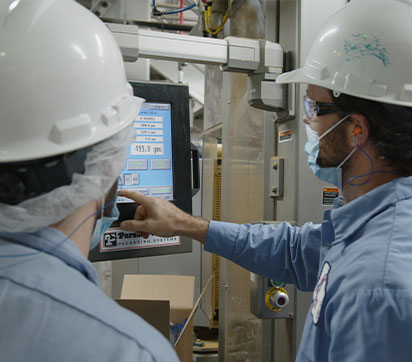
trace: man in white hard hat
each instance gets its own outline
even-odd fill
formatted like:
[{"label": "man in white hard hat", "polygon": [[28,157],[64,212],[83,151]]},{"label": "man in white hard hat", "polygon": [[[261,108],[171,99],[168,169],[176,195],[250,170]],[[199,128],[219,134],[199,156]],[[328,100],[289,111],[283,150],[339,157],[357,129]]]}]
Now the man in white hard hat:
[{"label": "man in white hard hat", "polygon": [[134,119],[143,100],[133,96],[131,86],[126,82],[122,57],[114,39],[104,24],[90,12],[72,0],[1,0],[0,5],[0,258],[0,361],[178,361],[177,357],[169,342],[157,331],[136,315],[122,308],[104,295],[98,285],[98,275],[87,258],[90,249],[98,243],[103,232],[119,215],[115,204],[117,179],[125,160],[127,145],[131,139]]},{"label": "man in white hard hat", "polygon": [[280,77],[279,83],[307,83],[308,87],[304,101],[308,139],[305,148],[309,166],[318,178],[342,187],[343,198],[336,199],[334,209],[325,212],[322,225],[309,223],[297,228],[283,222],[279,227],[222,223],[195,218],[180,212],[166,202],[133,193],[123,193],[141,204],[134,220],[124,221],[120,227],[167,236],[178,234],[195,238],[205,244],[205,250],[219,254],[258,274],[288,283],[294,283],[300,290],[313,292],[313,302],[307,316],[297,361],[348,361],[352,362],[379,361],[410,361],[412,353],[410,334],[412,326],[412,44],[412,2],[405,0],[353,0],[329,19],[320,32],[303,67]]}]

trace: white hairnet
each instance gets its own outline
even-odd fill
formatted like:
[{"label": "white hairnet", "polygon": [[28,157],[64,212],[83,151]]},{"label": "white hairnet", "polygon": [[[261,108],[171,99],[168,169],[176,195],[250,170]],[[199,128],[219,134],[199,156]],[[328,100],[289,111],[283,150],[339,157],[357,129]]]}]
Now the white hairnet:
[{"label": "white hairnet", "polygon": [[0,232],[33,232],[43,227],[57,223],[72,213],[78,208],[93,200],[97,200],[105,194],[113,184],[123,168],[126,156],[127,146],[133,141],[133,122],[130,126],[108,139],[93,146],[86,156],[84,174],[73,173],[72,181],[70,185],[59,187],[46,194],[24,201],[17,205],[8,205],[0,202]]}]

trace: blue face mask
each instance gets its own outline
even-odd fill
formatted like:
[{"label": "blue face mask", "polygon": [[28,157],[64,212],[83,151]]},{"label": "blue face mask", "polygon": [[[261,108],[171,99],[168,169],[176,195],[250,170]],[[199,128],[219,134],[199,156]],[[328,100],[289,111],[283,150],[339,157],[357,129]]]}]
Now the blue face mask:
[{"label": "blue face mask", "polygon": [[[94,230],[91,238],[90,249],[91,250],[93,250],[99,243],[107,229],[111,226],[111,224],[119,218],[119,211],[117,207],[116,200],[116,198],[113,202],[114,204],[113,208],[112,208],[110,216],[103,216],[104,208],[104,206],[102,207],[101,216],[96,222]],[[104,198],[103,200],[103,205],[104,203]]]},{"label": "blue face mask", "polygon": [[309,166],[316,177],[323,181],[334,185],[342,189],[342,167],[352,155],[356,151],[355,147],[344,160],[336,167],[326,167],[322,168],[316,163],[319,153],[319,146],[320,140],[347,119],[351,115],[347,115],[324,133],[321,136],[315,131],[306,123],[307,141],[304,148],[307,156],[307,161]]}]

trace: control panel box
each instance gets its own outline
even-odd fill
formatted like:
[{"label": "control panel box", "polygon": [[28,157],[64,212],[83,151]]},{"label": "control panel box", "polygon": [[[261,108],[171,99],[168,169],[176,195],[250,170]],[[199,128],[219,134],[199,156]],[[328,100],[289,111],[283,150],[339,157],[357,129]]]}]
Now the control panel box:
[{"label": "control panel box", "polygon": [[251,273],[250,303],[251,313],[260,319],[288,319],[294,317],[294,311],[295,289],[294,285],[285,284],[276,280],[270,279]]}]

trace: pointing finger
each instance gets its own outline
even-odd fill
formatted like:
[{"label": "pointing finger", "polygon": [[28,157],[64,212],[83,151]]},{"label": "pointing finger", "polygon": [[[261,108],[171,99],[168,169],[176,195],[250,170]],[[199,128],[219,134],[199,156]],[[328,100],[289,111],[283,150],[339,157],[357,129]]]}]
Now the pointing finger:
[{"label": "pointing finger", "polygon": [[147,202],[148,197],[140,193],[134,191],[122,190],[119,193],[119,195],[131,199],[140,204],[144,204],[146,200]]}]

